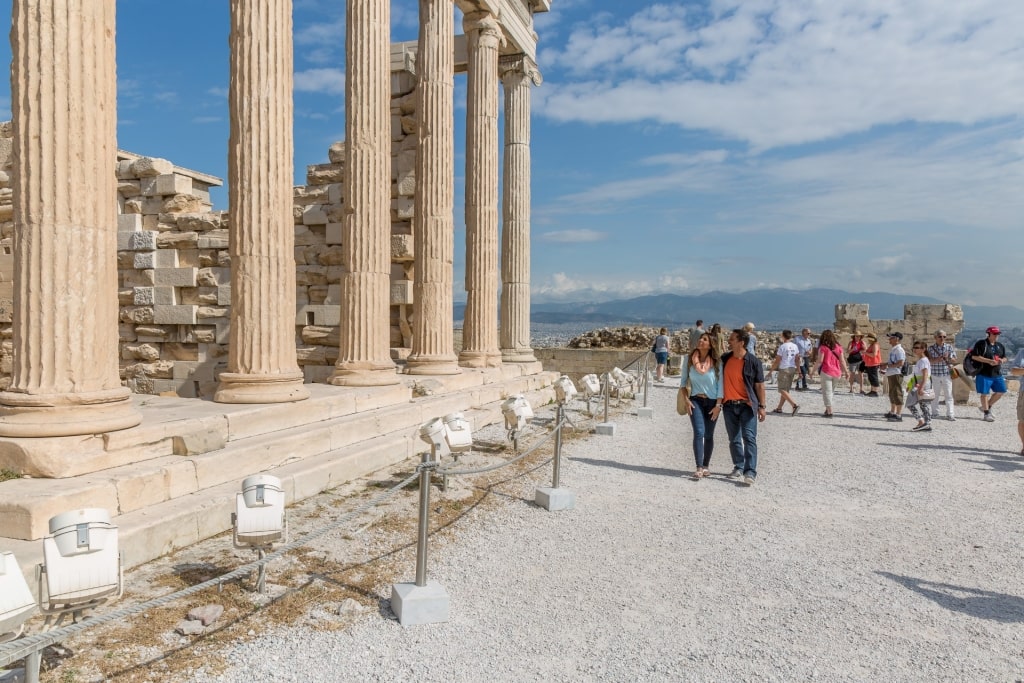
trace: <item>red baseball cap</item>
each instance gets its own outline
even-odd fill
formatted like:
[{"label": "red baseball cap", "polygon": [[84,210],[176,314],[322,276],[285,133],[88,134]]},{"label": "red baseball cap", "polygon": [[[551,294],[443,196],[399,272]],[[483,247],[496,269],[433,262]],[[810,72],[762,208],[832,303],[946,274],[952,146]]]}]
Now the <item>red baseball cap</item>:
[{"label": "red baseball cap", "polygon": [[991,326],[986,329],[986,333],[989,334],[993,334],[997,335],[1001,334],[1000,329],[999,327],[995,326]]}]

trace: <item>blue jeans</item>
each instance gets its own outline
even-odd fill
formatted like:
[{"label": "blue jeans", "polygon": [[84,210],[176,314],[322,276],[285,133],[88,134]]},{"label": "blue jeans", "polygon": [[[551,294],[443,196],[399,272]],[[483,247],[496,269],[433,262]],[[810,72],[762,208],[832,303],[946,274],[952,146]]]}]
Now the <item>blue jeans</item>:
[{"label": "blue jeans", "polygon": [[802,358],[799,367],[800,378],[797,383],[797,387],[800,388],[807,389],[808,387],[807,381],[809,373],[809,361],[806,356]]},{"label": "blue jeans", "polygon": [[723,406],[723,413],[729,441],[730,453],[734,467],[741,470],[744,475],[756,477],[757,457],[757,418],[751,406],[744,404],[727,404]]},{"label": "blue jeans", "polygon": [[693,397],[691,402],[693,409],[690,418],[693,431],[693,440],[692,444],[696,467],[701,468],[709,467],[714,445],[714,431],[718,421],[711,420],[711,413],[716,403],[714,398]]}]

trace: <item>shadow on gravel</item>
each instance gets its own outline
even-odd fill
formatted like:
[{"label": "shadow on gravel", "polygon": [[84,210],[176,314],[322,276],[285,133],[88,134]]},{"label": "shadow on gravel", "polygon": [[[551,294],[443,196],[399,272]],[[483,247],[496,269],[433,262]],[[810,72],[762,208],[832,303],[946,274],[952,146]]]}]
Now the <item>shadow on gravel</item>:
[{"label": "shadow on gravel", "polygon": [[679,469],[674,469],[625,464],[614,461],[601,460],[589,458],[575,457],[569,457],[570,461],[586,464],[619,469],[663,476],[680,477],[684,472]]},{"label": "shadow on gravel", "polygon": [[960,461],[983,465],[996,472],[1009,472],[1024,471],[1024,459],[1012,451],[1008,453],[1004,450],[990,449],[928,443],[915,444],[897,443],[880,443],[876,445],[903,449],[933,451],[947,451],[951,453],[967,456],[960,458]]},{"label": "shadow on gravel", "polygon": [[1017,596],[913,578],[882,571],[875,572],[931,600],[946,609],[963,613],[977,618],[1007,623],[1024,623],[1024,598]]}]

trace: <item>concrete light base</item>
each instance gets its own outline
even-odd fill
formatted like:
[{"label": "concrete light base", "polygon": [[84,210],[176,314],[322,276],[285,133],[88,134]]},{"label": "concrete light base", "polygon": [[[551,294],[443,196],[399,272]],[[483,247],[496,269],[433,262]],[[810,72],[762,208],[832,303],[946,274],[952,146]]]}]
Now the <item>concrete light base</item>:
[{"label": "concrete light base", "polygon": [[608,422],[606,423],[598,423],[595,427],[595,434],[599,435],[603,435],[614,436],[616,432],[616,427],[615,423]]},{"label": "concrete light base", "polygon": [[549,511],[572,510],[575,505],[575,493],[568,489],[562,488],[541,487],[536,489],[535,496],[535,503],[539,506],[543,507]]},{"label": "concrete light base", "polygon": [[393,584],[390,605],[402,626],[411,626],[423,624],[447,622],[449,618],[449,597],[445,589],[437,581],[427,580],[426,586],[418,586],[413,583]]},{"label": "concrete light base", "polygon": [[653,407],[639,407],[637,410],[637,414],[638,418],[645,419],[653,419],[654,415],[654,411]]}]

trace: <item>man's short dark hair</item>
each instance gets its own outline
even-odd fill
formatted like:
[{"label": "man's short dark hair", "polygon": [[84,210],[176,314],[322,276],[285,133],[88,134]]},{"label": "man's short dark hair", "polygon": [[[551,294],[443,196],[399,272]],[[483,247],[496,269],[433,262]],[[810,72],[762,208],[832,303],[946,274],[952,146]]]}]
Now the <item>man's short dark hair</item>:
[{"label": "man's short dark hair", "polygon": [[792,338],[794,333],[790,330],[786,329],[782,331],[782,335],[783,339],[788,340]]},{"label": "man's short dark hair", "polygon": [[698,327],[702,326],[703,322],[703,320],[698,319],[696,322],[696,326]]},{"label": "man's short dark hair", "polygon": [[750,334],[746,330],[742,329],[735,329],[731,331],[733,335],[736,335],[737,339],[745,346],[749,343]]}]

